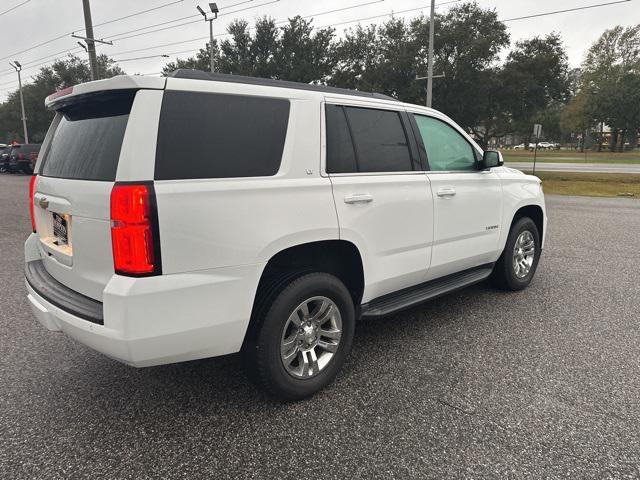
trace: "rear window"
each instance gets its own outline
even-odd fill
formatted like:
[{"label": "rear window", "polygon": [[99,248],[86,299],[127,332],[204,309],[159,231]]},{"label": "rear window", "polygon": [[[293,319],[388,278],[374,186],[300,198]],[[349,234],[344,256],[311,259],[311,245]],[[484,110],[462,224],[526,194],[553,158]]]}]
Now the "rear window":
[{"label": "rear window", "polygon": [[135,92],[127,90],[92,95],[65,106],[58,110],[62,117],[53,135],[44,157],[39,173],[44,176],[60,178],[105,181],[115,181],[120,152]]},{"label": "rear window", "polygon": [[40,145],[32,144],[34,145],[24,145],[20,147],[21,148],[15,151],[23,153],[25,154],[33,152],[36,152],[40,150]]},{"label": "rear window", "polygon": [[279,170],[283,152],[291,103],[287,99],[194,92],[168,91],[164,94],[157,141],[155,176],[156,180],[272,176]]}]

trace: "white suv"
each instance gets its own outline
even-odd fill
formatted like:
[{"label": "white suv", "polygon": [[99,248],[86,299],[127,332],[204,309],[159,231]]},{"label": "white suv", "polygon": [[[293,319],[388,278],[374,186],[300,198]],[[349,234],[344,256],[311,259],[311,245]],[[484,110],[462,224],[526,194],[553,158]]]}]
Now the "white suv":
[{"label": "white suv", "polygon": [[33,232],[25,243],[26,285],[34,314],[47,329],[61,331],[105,355],[137,367],[149,366],[242,352],[262,386],[281,399],[299,399],[320,390],[335,377],[350,350],[357,318],[384,316],[491,277],[504,288],[516,290],[526,287],[534,275],[543,244],[546,220],[541,180],[503,166],[499,152],[482,151],[460,127],[442,113],[380,95],[295,83],[182,70],[167,78],[126,76],[79,85],[48,97],[45,104],[56,112],[29,186]]}]

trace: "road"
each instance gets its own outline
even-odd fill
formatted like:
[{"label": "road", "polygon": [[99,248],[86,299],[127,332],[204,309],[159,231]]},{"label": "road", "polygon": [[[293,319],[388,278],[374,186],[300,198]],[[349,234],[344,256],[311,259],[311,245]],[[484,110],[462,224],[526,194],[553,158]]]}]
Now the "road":
[{"label": "road", "polygon": [[358,323],[352,356],[334,384],[308,401],[284,405],[271,400],[248,381],[236,356],[138,370],[122,365],[37,325],[29,310],[23,284],[22,244],[30,229],[26,206],[27,177],[0,175],[0,234],[2,239],[0,283],[0,479],[106,478],[136,479],[147,478],[277,479],[542,478],[640,478],[640,282],[639,263],[640,201],[630,199],[547,198],[550,218],[548,241],[534,283],[522,293],[504,293],[481,284],[391,318]]},{"label": "road", "polygon": [[[563,163],[541,162],[536,162],[536,170],[543,171],[573,172],[594,173],[608,173],[631,174],[640,174],[640,164],[620,164],[598,163]],[[505,162],[506,166],[516,169],[521,170],[531,171],[533,167],[533,162]]]}]

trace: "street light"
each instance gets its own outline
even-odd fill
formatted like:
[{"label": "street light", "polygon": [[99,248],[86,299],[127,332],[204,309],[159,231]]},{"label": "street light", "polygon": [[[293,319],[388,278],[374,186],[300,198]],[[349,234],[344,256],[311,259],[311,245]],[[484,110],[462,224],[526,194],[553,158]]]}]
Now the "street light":
[{"label": "street light", "polygon": [[29,143],[24,104],[22,88],[21,77],[21,73],[22,65],[18,61],[14,60],[15,61],[9,63],[16,71],[18,75],[19,87],[19,93],[21,105],[21,110],[23,127],[24,135],[24,143],[27,144]]},{"label": "street light", "polygon": [[196,6],[197,9],[204,18],[205,20],[209,22],[210,38],[210,70],[213,74],[214,70],[214,57],[213,34],[213,20],[217,19],[219,11],[216,3],[209,3],[210,10],[213,15],[212,17],[208,18],[207,14],[200,6]]}]

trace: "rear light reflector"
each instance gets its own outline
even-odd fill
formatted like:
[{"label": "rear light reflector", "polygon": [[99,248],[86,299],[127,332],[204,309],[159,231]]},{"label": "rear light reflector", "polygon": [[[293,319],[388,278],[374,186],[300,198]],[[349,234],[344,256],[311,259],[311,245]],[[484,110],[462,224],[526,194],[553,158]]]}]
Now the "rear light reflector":
[{"label": "rear light reflector", "polygon": [[161,274],[160,250],[155,193],[152,183],[120,184],[116,183],[112,190],[110,200],[111,233],[114,267],[116,274],[130,276],[147,276]]},{"label": "rear light reflector", "polygon": [[71,86],[55,92],[51,94],[47,97],[45,101],[49,102],[53,100],[62,96],[65,96],[73,93],[73,86]]},{"label": "rear light reflector", "polygon": [[32,229],[32,232],[36,232],[35,218],[34,213],[34,205],[35,185],[37,181],[37,175],[32,175],[29,182],[29,210]]}]

